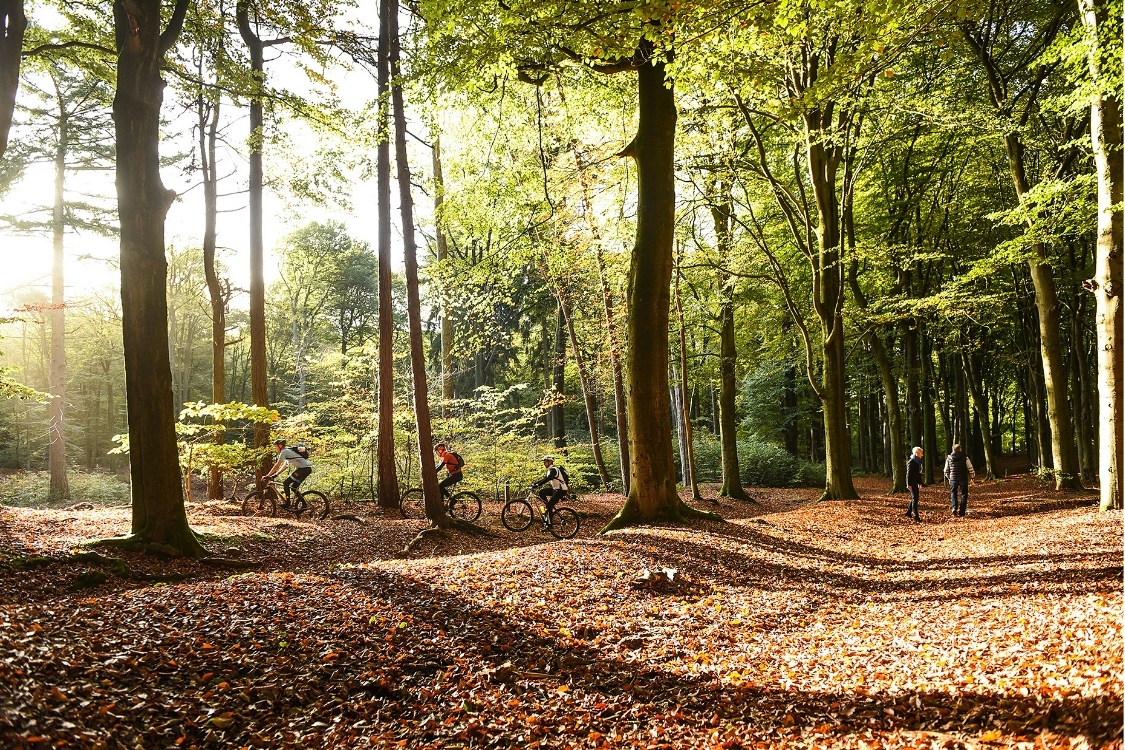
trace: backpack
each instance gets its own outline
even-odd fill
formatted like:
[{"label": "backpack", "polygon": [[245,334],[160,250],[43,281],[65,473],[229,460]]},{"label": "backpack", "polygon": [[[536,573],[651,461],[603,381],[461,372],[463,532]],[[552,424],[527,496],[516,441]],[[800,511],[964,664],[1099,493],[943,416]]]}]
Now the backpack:
[{"label": "backpack", "polygon": [[564,484],[569,489],[569,477],[567,472],[565,468],[561,466],[557,466],[558,470]]},{"label": "backpack", "polygon": [[465,464],[463,459],[456,451],[447,451],[446,454],[448,456],[452,456],[456,461],[456,467],[459,471]]},{"label": "backpack", "polygon": [[306,460],[310,459],[309,458],[310,452],[306,446],[302,444],[298,444],[300,445],[290,447],[287,449],[294,451],[297,455]]}]

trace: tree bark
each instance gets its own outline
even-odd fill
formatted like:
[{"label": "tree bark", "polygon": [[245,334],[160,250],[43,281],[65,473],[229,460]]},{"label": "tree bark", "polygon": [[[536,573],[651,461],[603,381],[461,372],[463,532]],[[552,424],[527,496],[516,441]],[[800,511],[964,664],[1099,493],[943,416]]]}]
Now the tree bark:
[{"label": "tree bark", "polygon": [[379,282],[378,407],[378,453],[379,479],[377,487],[379,507],[396,508],[399,503],[397,468],[395,459],[394,408],[394,332],[391,271],[390,176],[390,157],[388,109],[389,50],[390,46],[390,0],[379,0],[380,32],[378,47],[377,87],[379,100],[378,108],[377,189],[378,210],[377,245]]},{"label": "tree bark", "polygon": [[406,145],[406,124],[399,57],[400,47],[398,24],[398,0],[387,0],[386,31],[380,37],[390,37],[389,61],[392,80],[392,97],[395,128],[395,144],[407,292],[407,303],[415,417],[422,484],[427,516],[436,527],[450,526],[450,517],[445,507],[438,483],[433,454],[434,448],[428,399],[428,388],[425,353],[423,348],[417,255],[411,191],[411,178]]},{"label": "tree bark", "polygon": [[689,486],[693,500],[703,500],[697,481],[689,394],[688,390],[687,347],[685,325],[680,288],[680,277],[678,267],[675,288],[675,299],[678,319],[680,364],[679,383],[679,401],[678,406],[681,416],[679,421],[682,426],[684,447],[686,451],[684,458],[686,467],[684,477],[685,483]]},{"label": "tree bark", "polygon": [[637,232],[628,278],[627,360],[625,377],[631,462],[628,498],[620,512],[603,528],[603,532],[637,523],[678,520],[694,515],[717,516],[692,509],[678,497],[671,442],[671,420],[668,397],[668,338],[669,304],[675,213],[674,149],[677,113],[673,91],[665,79],[664,60],[654,56],[652,44],[644,40],[638,48],[638,129],[633,143],[624,151],[636,160],[638,175]]},{"label": "tree bark", "polygon": [[565,390],[565,357],[566,353],[565,320],[561,305],[557,309],[552,368],[552,382],[555,404],[552,408],[552,435],[554,449],[566,452],[565,414],[563,401]]},{"label": "tree bark", "polygon": [[997,463],[989,420],[988,400],[982,386],[980,363],[970,354],[961,353],[961,357],[965,366],[964,373],[966,377],[968,386],[968,392],[981,434],[985,459],[984,479],[990,480],[996,478]]},{"label": "tree bark", "polygon": [[122,321],[129,428],[132,510],[132,535],[111,541],[116,544],[156,544],[189,557],[207,554],[187,522],[176,440],[170,364],[167,354],[167,268],[164,239],[164,220],[175,194],[163,187],[160,177],[160,112],[164,83],[159,75],[166,51],[172,46],[182,26],[189,0],[178,0],[167,29],[160,33],[160,0],[116,0],[114,10],[118,54],[117,85],[113,108],[117,156],[116,179],[120,222]]},{"label": "tree bark", "polygon": [[[252,399],[255,406],[269,408],[268,361],[266,339],[263,227],[263,168],[264,122],[263,108],[264,80],[264,45],[251,26],[249,16],[250,0],[237,0],[236,17],[241,36],[250,54],[252,83],[256,94],[250,98],[249,115],[250,134],[248,141],[249,152],[248,197],[249,219],[250,267],[249,307],[251,378]],[[269,442],[270,424],[258,423],[254,425],[254,447],[263,453],[256,468],[256,483],[261,488],[263,475],[268,469],[270,458],[266,452]]]},{"label": "tree bark", "polygon": [[[718,495],[747,502],[751,499],[746,492],[741,481],[737,442],[736,400],[737,396],[736,370],[737,358],[732,281],[727,273],[719,272],[717,281],[719,285],[720,372],[719,418],[722,476],[722,486]],[[721,262],[731,256],[731,216],[730,185],[719,186],[719,194],[711,203],[710,210],[716,235],[717,251]]]},{"label": "tree bark", "polygon": [[[440,265],[448,256],[447,239],[443,226],[444,220],[442,214],[445,192],[440,149],[440,135],[434,133],[432,155],[435,184],[434,207],[437,260]],[[443,292],[440,311],[441,329],[442,396],[444,402],[452,401],[455,397],[453,374],[453,327],[448,308],[448,302]]]},{"label": "tree bark", "polygon": [[[1094,278],[1083,285],[1095,295],[1097,344],[1100,506],[1103,511],[1122,507],[1123,482],[1121,473],[1125,459],[1125,408],[1122,401],[1122,389],[1125,384],[1125,348],[1123,344],[1122,269],[1123,219],[1122,111],[1120,97],[1098,91],[1092,101],[1090,113],[1091,138],[1098,184],[1098,229]],[[1113,5],[1095,0],[1079,0],[1080,15],[1088,37],[1093,41],[1089,58],[1090,71],[1096,85],[1105,89],[1100,63],[1101,47],[1099,29],[1110,22],[1107,11]]]},{"label": "tree bark", "polygon": [[70,499],[66,465],[65,432],[65,383],[66,379],[65,334],[64,251],[66,161],[69,143],[69,128],[68,113],[61,93],[58,99],[59,110],[58,137],[55,159],[55,178],[52,228],[53,232],[53,259],[51,321],[51,355],[49,379],[50,403],[48,449],[49,474],[50,480],[48,498],[53,501]]},{"label": "tree bark", "polygon": [[891,494],[907,492],[905,470],[908,453],[903,440],[902,418],[898,390],[898,381],[894,374],[891,362],[882,339],[873,331],[869,336],[872,353],[879,369],[885,395],[887,415],[887,427],[891,454],[890,469],[892,480]]},{"label": "tree bark", "polygon": [[627,419],[621,361],[620,347],[617,338],[613,307],[613,300],[607,277],[600,231],[595,218],[590,197],[589,182],[584,162],[575,142],[573,150],[583,198],[583,207],[594,242],[594,248],[602,296],[614,389],[615,411],[619,449],[619,461],[622,480],[623,494],[628,495],[629,487],[630,458],[627,431]]},{"label": "tree bark", "polygon": [[602,490],[609,489],[610,478],[603,458],[597,422],[597,412],[592,387],[586,365],[577,337],[571,312],[565,298],[563,292],[560,288],[557,292],[560,311],[564,318],[572,351],[573,350],[586,412],[589,427],[593,455],[602,485]]},{"label": "tree bark", "polygon": [[24,0],[0,0],[0,159],[5,155],[17,97],[22,56],[22,44],[27,21],[24,11]]},{"label": "tree bark", "polygon": [[[217,95],[212,102],[205,102],[204,94],[201,89],[198,106],[199,126],[199,139],[204,197],[203,263],[211,310],[212,388],[211,402],[216,404],[225,403],[226,295],[216,267],[217,225],[217,139],[220,108],[220,99]],[[221,500],[223,496],[223,473],[216,463],[209,469],[208,496],[210,500]],[[214,444],[221,445],[225,443],[225,431],[222,424],[216,424],[213,436]]]}]

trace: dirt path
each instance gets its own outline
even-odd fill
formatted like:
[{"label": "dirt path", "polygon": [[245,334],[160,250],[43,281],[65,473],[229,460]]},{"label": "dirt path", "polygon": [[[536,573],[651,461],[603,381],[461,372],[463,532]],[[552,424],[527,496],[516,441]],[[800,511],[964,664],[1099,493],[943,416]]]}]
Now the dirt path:
[{"label": "dirt path", "polygon": [[[952,519],[941,487],[924,490],[921,525],[904,518],[905,500],[885,497],[886,480],[859,480],[862,501],[816,503],[813,489],[760,491],[758,504],[718,504],[729,523],[629,530],[597,538],[595,530],[617,510],[619,497],[587,497],[579,507],[589,514],[577,539],[561,543],[542,533],[509,534],[498,524],[498,505],[486,504],[484,522],[491,535],[429,538],[408,561],[391,559],[422,526],[361,505],[344,508],[366,522],[245,519],[223,504],[192,506],[191,521],[217,553],[258,564],[258,570],[236,573],[191,562],[125,554],[132,575],[187,577],[166,585],[123,578],[94,565],[49,563],[23,571],[29,556],[62,557],[79,541],[127,529],[127,509],[68,511],[0,508],[0,746],[25,747],[409,746],[414,747],[1120,747],[1122,724],[1122,520],[1120,512],[1098,514],[1091,498],[1056,494],[1024,480],[975,486],[968,519]],[[674,584],[637,588],[632,582],[643,567],[677,567]],[[74,591],[79,575],[107,572],[104,585]]]}]

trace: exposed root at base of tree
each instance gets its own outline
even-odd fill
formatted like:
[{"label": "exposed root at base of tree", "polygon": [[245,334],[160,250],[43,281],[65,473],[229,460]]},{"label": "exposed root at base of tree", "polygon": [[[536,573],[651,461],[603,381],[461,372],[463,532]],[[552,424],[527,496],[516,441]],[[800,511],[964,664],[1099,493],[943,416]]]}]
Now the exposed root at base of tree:
[{"label": "exposed root at base of tree", "polygon": [[402,550],[395,554],[396,559],[406,559],[428,535],[436,535],[445,536],[444,529],[436,526],[431,526],[420,531]]},{"label": "exposed root at base of tree", "polygon": [[[84,551],[58,558],[50,557],[34,557],[12,561],[13,567],[23,570],[61,564],[85,563],[107,568],[117,577],[126,580],[153,583],[177,583],[193,578],[191,574],[148,574],[132,572],[128,562],[121,558],[105,556],[93,551]],[[106,582],[106,574],[100,571],[91,571],[79,574],[70,590],[74,591],[95,587]]]},{"label": "exposed root at base of tree", "polygon": [[638,505],[635,500],[631,498],[627,500],[621,511],[600,530],[598,534],[604,534],[610,531],[617,530],[642,523],[686,523],[692,519],[698,519],[725,522],[721,515],[710,511],[706,511],[693,508],[676,496],[669,506],[665,508],[654,518],[641,519]]},{"label": "exposed root at base of tree", "polygon": [[352,514],[340,514],[332,517],[331,520],[339,521],[344,520],[356,522],[362,524],[367,522],[364,519],[356,515]]},{"label": "exposed root at base of tree", "polygon": [[199,558],[206,557],[209,553],[202,544],[198,535],[192,530],[188,529],[187,534],[179,546],[164,541],[158,542],[151,541],[145,533],[134,534],[118,537],[112,537],[84,542],[81,546],[86,547],[108,547],[157,555],[174,558],[182,557]]}]

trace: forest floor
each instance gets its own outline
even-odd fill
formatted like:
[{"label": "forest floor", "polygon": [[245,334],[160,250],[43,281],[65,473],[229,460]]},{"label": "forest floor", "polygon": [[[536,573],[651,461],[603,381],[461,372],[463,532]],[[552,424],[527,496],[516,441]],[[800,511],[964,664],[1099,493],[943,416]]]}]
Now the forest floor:
[{"label": "forest floor", "polygon": [[[574,505],[587,514],[578,537],[564,543],[534,529],[517,536],[501,528],[498,503],[487,503],[481,523],[489,534],[427,536],[408,559],[393,559],[424,525],[361,503],[332,511],[357,514],[363,522],[243,518],[227,503],[193,503],[188,517],[216,554],[258,566],[244,571],[101,549],[128,562],[128,569],[66,559],[78,542],[128,531],[128,509],[54,510],[0,507],[0,747],[701,747],[1120,748],[1122,744],[1122,514],[1097,512],[1094,496],[1058,494],[1024,479],[975,485],[967,519],[952,519],[943,486],[923,489],[921,524],[904,517],[905,499],[886,497],[887,479],[859,479],[861,501],[817,503],[815,489],[755,490],[756,503],[704,501],[730,522],[638,528],[598,537],[595,532],[619,509],[618,496],[587,496]],[[637,574],[656,565],[679,569],[671,585],[638,586]]]}]

